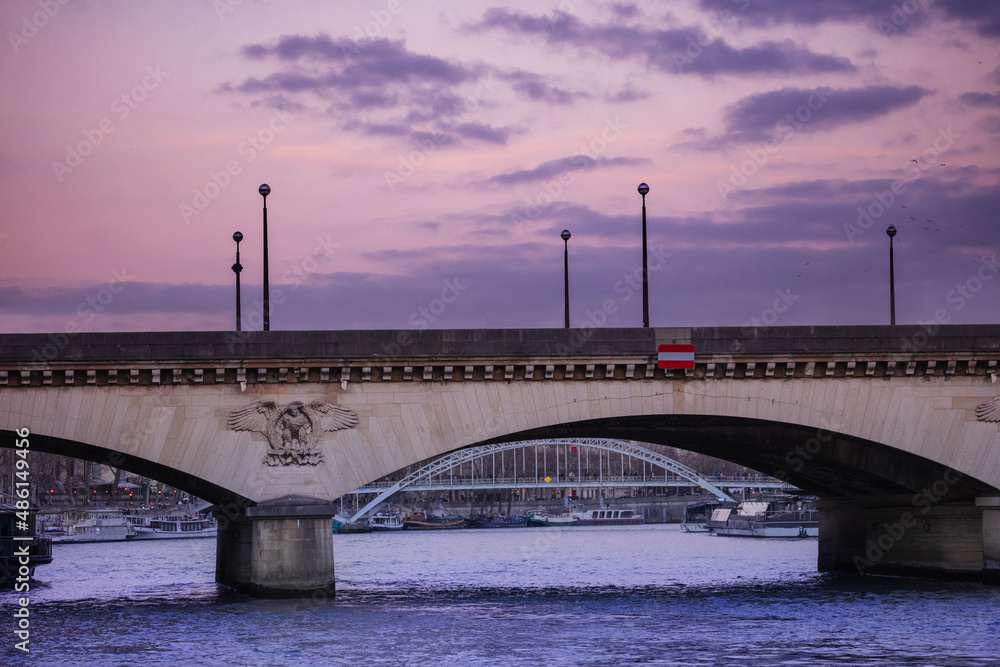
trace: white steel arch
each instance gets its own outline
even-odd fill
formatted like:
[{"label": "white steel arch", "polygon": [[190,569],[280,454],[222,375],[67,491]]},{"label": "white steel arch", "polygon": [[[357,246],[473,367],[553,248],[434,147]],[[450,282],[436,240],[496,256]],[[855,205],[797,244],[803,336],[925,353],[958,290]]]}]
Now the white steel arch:
[{"label": "white steel arch", "polygon": [[352,516],[349,521],[356,522],[393,496],[409,487],[456,467],[484,456],[529,446],[567,445],[587,447],[625,455],[651,463],[708,491],[721,500],[736,501],[733,497],[707,480],[692,469],[668,457],[635,445],[628,441],[598,438],[559,439],[520,441],[483,445],[459,450],[439,458],[417,470],[385,489]]}]

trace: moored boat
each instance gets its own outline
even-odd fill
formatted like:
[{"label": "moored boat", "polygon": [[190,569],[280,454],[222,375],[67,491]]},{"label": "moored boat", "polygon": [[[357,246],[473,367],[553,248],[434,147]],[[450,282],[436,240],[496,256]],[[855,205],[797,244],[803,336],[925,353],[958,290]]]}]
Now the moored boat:
[{"label": "moored boat", "polygon": [[368,518],[367,524],[375,531],[387,531],[402,530],[404,526],[403,520],[399,514],[393,513],[380,512]]},{"label": "moored boat", "polygon": [[74,543],[112,542],[123,541],[133,538],[136,534],[134,528],[126,519],[120,510],[110,509],[84,511],[84,519],[66,527],[64,535],[54,536],[52,540],[53,544]]},{"label": "moored boat", "polygon": [[726,536],[759,537],[818,537],[818,512],[809,503],[795,498],[785,498],[766,501],[744,501],[735,508],[719,508],[713,511],[708,527],[716,534]]},{"label": "moored boat", "polygon": [[643,524],[644,520],[642,516],[629,509],[614,509],[603,508],[588,510],[578,515],[582,525],[620,525]]},{"label": "moored boat", "polygon": [[574,515],[568,510],[558,514],[554,514],[544,509],[529,511],[527,522],[528,526],[576,526],[580,524],[580,518]]},{"label": "moored boat", "polygon": [[414,530],[430,530],[459,529],[465,527],[465,521],[463,517],[451,515],[439,517],[427,516],[423,511],[416,511],[405,517],[403,521],[405,529]]},{"label": "moored boat", "polygon": [[686,506],[683,511],[683,515],[681,527],[684,532],[695,533],[706,533],[710,532],[708,524],[714,510],[723,507],[735,507],[735,503],[729,502],[707,501]]},{"label": "moored boat", "polygon": [[215,521],[208,518],[185,516],[174,516],[162,518],[148,518],[139,524],[129,518],[135,532],[134,539],[138,540],[151,539],[170,539],[212,537],[217,537],[217,525]]},{"label": "moored boat", "polygon": [[472,528],[502,528],[525,527],[528,525],[528,519],[524,516],[509,517],[504,514],[490,516],[480,515],[465,520],[465,527]]},{"label": "moored boat", "polygon": [[373,528],[365,523],[359,522],[349,522],[338,517],[332,518],[332,533],[337,534],[368,533],[373,532]]}]

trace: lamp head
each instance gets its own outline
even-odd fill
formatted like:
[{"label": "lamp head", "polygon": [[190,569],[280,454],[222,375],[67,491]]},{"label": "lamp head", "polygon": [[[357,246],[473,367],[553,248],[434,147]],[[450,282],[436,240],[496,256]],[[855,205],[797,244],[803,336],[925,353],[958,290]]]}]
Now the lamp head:
[{"label": "lamp head", "polygon": [[889,225],[889,226],[886,231],[886,232],[890,239],[891,239],[896,235],[897,231],[894,225]]},{"label": "lamp head", "polygon": [[644,183],[640,183],[638,187],[638,191],[640,195],[644,196],[648,193],[650,188],[649,188],[648,184]]},{"label": "lamp head", "polygon": [[560,235],[563,240],[567,241],[571,238],[571,234],[569,230],[563,230]]},{"label": "lamp head", "polygon": [[259,188],[259,192],[264,198],[269,194],[271,190],[270,186],[266,184],[262,184]]},{"label": "lamp head", "polygon": [[233,239],[236,243],[240,243],[243,239],[243,235],[241,232],[237,231],[233,234]]}]

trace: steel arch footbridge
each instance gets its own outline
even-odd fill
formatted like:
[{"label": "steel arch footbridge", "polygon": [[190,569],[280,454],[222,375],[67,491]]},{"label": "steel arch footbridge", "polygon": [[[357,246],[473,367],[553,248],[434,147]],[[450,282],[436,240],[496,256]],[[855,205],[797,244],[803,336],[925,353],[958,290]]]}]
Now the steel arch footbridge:
[{"label": "steel arch footbridge", "polygon": [[[357,489],[350,495],[375,493],[375,497],[347,520],[352,522],[361,520],[398,494],[407,491],[460,490],[558,488],[595,488],[688,485],[701,487],[721,500],[735,500],[724,488],[771,487],[788,490],[794,487],[772,478],[736,479],[710,481],[693,469],[671,458],[624,440],[593,438],[573,438],[509,442],[485,445],[458,450],[433,461],[395,482],[373,483]],[[606,474],[599,459],[597,475],[575,475],[560,469],[557,458],[554,475],[542,477],[538,474],[537,456],[533,475],[517,475],[516,465],[513,476],[497,476],[495,465],[492,475],[475,476],[475,466],[471,467],[472,475],[455,475],[454,470],[479,460],[522,448],[556,446],[557,457],[560,446],[576,448],[579,459],[582,448],[589,448],[610,455],[616,454],[650,464],[649,474],[643,464],[642,475],[627,475],[623,465],[619,475]],[[663,473],[653,474],[653,468],[660,468]]]}]

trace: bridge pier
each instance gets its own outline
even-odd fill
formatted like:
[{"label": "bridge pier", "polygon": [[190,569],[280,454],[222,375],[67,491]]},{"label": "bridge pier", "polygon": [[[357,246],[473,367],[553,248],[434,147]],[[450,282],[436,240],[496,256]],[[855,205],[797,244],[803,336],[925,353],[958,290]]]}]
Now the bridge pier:
[{"label": "bridge pier", "polygon": [[331,520],[334,514],[333,505],[324,501],[300,497],[287,497],[248,507],[217,511],[219,522],[216,581],[235,589],[266,597],[292,597],[313,595],[319,590],[331,595],[335,590],[333,544]]},{"label": "bridge pier", "polygon": [[976,498],[976,506],[982,509],[983,569],[983,578],[985,583],[1000,585],[1000,497],[993,496]]},{"label": "bridge pier", "polygon": [[933,504],[910,497],[893,500],[860,500],[834,499],[820,501],[820,525],[818,567],[820,571],[855,571],[861,574],[873,574],[943,578],[981,579],[987,583],[1000,583],[1000,498],[980,498],[975,501]]}]

